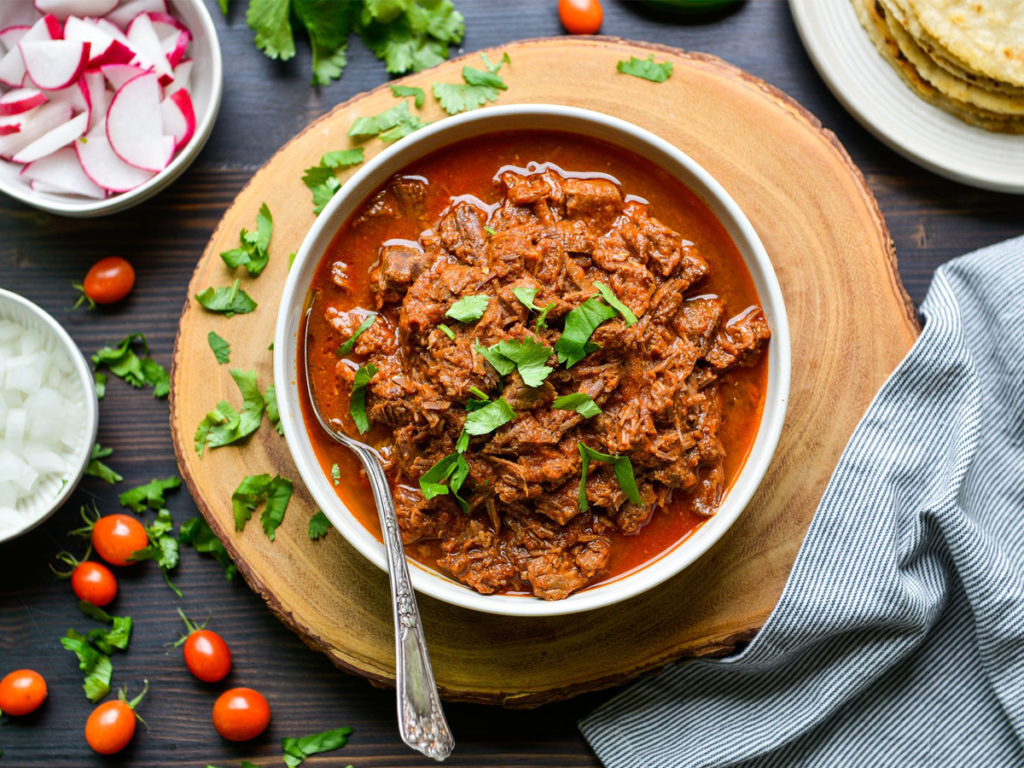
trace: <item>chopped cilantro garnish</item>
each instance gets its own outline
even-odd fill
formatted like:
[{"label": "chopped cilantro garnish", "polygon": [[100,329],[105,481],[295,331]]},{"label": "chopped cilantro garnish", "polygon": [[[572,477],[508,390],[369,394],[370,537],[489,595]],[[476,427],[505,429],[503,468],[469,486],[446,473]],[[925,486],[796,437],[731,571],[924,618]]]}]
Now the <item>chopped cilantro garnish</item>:
[{"label": "chopped cilantro garnish", "polygon": [[316,540],[325,535],[327,531],[333,527],[330,521],[322,511],[318,510],[311,518],[308,525],[308,535],[311,540]]},{"label": "chopped cilantro garnish", "polygon": [[[355,149],[333,151],[322,156],[319,165],[307,168],[302,179],[303,183],[313,192],[314,214],[319,214],[334,195],[341,188],[341,183],[334,173],[334,169],[345,168],[362,163],[364,159],[364,149],[360,147]],[[294,254],[289,258],[294,259]]]},{"label": "chopped cilantro garnish", "polygon": [[228,342],[213,331],[208,332],[208,342],[210,347],[213,352],[218,363],[223,364],[230,362],[230,358],[231,348]]},{"label": "chopped cilantro garnish", "polygon": [[488,434],[516,418],[516,413],[504,398],[499,397],[498,399],[469,412],[464,425],[464,432],[469,435],[478,436]]},{"label": "chopped cilantro garnish", "polygon": [[95,372],[94,377],[95,386],[98,400],[103,400],[105,396],[105,391],[108,378],[107,374]]},{"label": "chopped cilantro garnish", "polygon": [[619,72],[658,83],[665,82],[671,75],[673,71],[673,64],[667,61],[663,62],[655,62],[653,53],[648,59],[641,59],[631,56],[629,61],[618,61],[617,68]]},{"label": "chopped cilantro garnish", "polygon": [[150,482],[120,494],[119,501],[121,505],[130,509],[137,514],[141,513],[147,509],[159,510],[166,507],[166,500],[164,495],[166,491],[177,489],[181,486],[181,479],[177,477],[169,477],[164,479],[154,479]]},{"label": "chopped cilantro garnish", "polygon": [[489,102],[496,102],[500,91],[507,90],[508,86],[498,73],[504,63],[511,63],[507,52],[497,64],[492,64],[485,54],[481,54],[486,66],[486,71],[464,65],[462,72],[464,83],[457,84],[443,83],[434,83],[432,87],[433,94],[447,113],[453,115],[478,108]]},{"label": "chopped cilantro garnish", "polygon": [[112,625],[111,629],[97,629],[89,632],[85,638],[100,651],[109,656],[117,650],[125,650],[129,642],[132,628],[132,618],[128,616],[122,617],[109,615],[103,609],[81,599],[78,604],[81,611],[95,620]]},{"label": "chopped cilantro garnish", "polygon": [[488,395],[478,388],[474,386],[469,388],[469,392],[479,399],[484,400],[488,400]]},{"label": "chopped cilantro garnish", "polygon": [[397,98],[414,97],[414,101],[416,108],[422,108],[425,98],[425,94],[424,89],[417,87],[398,85],[390,85],[391,93]]},{"label": "chopped cilantro garnish", "polygon": [[104,448],[97,442],[93,448],[89,463],[86,469],[86,474],[104,480],[110,484],[114,484],[123,480],[123,477],[102,462],[101,459],[109,457],[113,452],[113,448]]},{"label": "chopped cilantro garnish", "polygon": [[463,17],[449,0],[366,0],[358,31],[367,47],[380,59],[384,60],[388,74],[399,74],[409,71],[420,71],[434,66],[447,59],[449,45],[462,42],[465,26]]},{"label": "chopped cilantro garnish", "polygon": [[242,531],[259,504],[266,503],[260,518],[265,533],[272,542],[275,538],[276,530],[283,520],[293,489],[292,481],[280,476],[271,477],[268,473],[244,478],[232,496],[232,503],[234,514],[236,531]]},{"label": "chopped cilantro garnish", "polygon": [[69,629],[61,642],[64,648],[76,654],[79,661],[79,668],[85,675],[83,687],[87,697],[93,703],[100,702],[110,691],[110,685],[113,669],[109,657],[90,646],[85,637],[73,629]]},{"label": "chopped cilantro garnish", "polygon": [[299,738],[283,738],[281,744],[284,754],[284,762],[287,768],[296,768],[309,756],[339,749],[346,745],[352,729],[347,727],[343,727]]},{"label": "chopped cilantro garnish", "polygon": [[637,322],[637,318],[630,308],[623,303],[609,287],[602,283],[595,281],[594,285],[606,302],[618,312],[623,318],[627,327],[631,326]]},{"label": "chopped cilantro garnish", "polygon": [[455,334],[453,330],[445,324],[439,323],[437,327],[450,339],[453,340],[455,339]]},{"label": "chopped cilantro garnish", "polygon": [[365,434],[370,428],[369,418],[366,412],[365,402],[366,398],[366,388],[372,378],[378,372],[378,368],[371,362],[360,367],[356,373],[353,383],[353,387],[350,400],[350,414],[360,434]]},{"label": "chopped cilantro garnish", "polygon": [[489,296],[484,294],[482,295],[472,295],[461,298],[450,307],[445,314],[445,316],[466,323],[478,320],[482,317],[488,306],[489,302]]},{"label": "chopped cilantro garnish", "polygon": [[496,235],[496,230],[492,227],[488,225],[485,225],[484,228],[488,235],[492,237]]},{"label": "chopped cilantro garnish", "polygon": [[179,545],[190,545],[198,552],[212,555],[225,569],[225,577],[231,581],[237,572],[237,568],[232,562],[223,544],[216,536],[206,521],[200,517],[193,517],[181,525],[178,536]]},{"label": "chopped cilantro garnish", "polygon": [[195,295],[195,299],[206,309],[211,312],[222,313],[229,318],[237,314],[246,314],[252,312],[258,305],[244,290],[239,289],[240,281],[236,279],[232,287],[221,287],[217,288],[209,287],[201,293]]},{"label": "chopped cilantro garnish", "polygon": [[238,368],[230,372],[243,397],[243,409],[241,415],[226,401],[220,401],[215,408],[206,415],[197,428],[194,438],[195,449],[202,458],[207,442],[211,449],[231,444],[253,433],[260,426],[265,405],[265,401],[258,388],[255,371],[245,372]]},{"label": "chopped cilantro garnish", "polygon": [[259,276],[266,266],[269,260],[268,249],[273,230],[273,220],[267,204],[263,203],[257,215],[257,231],[250,232],[243,228],[240,234],[241,247],[219,254],[230,270],[242,265],[254,277]]},{"label": "chopped cilantro garnish", "polygon": [[555,305],[554,301],[542,308],[536,305],[534,301],[539,289],[531,287],[521,286],[513,289],[513,293],[518,300],[528,308],[538,312],[538,315],[535,327],[537,332],[547,327],[546,322],[547,315]]},{"label": "chopped cilantro garnish", "polygon": [[265,412],[269,421],[276,429],[279,435],[284,435],[284,430],[280,420],[280,416],[276,396],[276,389],[274,385],[269,385],[263,395],[265,403]]},{"label": "chopped cilantro garnish", "polygon": [[588,354],[598,348],[596,344],[589,343],[589,338],[600,324],[616,316],[617,311],[594,296],[567,314],[563,333],[555,345],[559,363],[565,363],[567,368],[571,367]]},{"label": "chopped cilantro garnish", "polygon": [[340,483],[340,467],[337,463],[333,463],[331,469],[331,478],[334,486],[338,486]]},{"label": "chopped cilantro garnish", "polygon": [[363,321],[349,339],[340,345],[336,352],[337,357],[342,357],[352,353],[355,344],[359,337],[374,324],[377,314],[369,314]]},{"label": "chopped cilantro garnish", "polygon": [[[154,396],[159,398],[167,395],[170,391],[169,377],[165,369],[149,356],[149,348],[143,333],[132,333],[114,347],[103,347],[91,357],[94,367],[106,366],[111,373],[137,388],[151,385],[154,389]],[[144,356],[140,358],[131,347],[137,340],[142,346]]]},{"label": "chopped cilantro garnish", "polygon": [[321,158],[320,162],[321,166],[327,167],[332,169],[345,168],[360,164],[364,161],[364,149],[361,147],[344,150],[337,150],[324,154]]},{"label": "chopped cilantro garnish", "polygon": [[[454,453],[444,457],[436,463],[425,473],[420,477],[419,484],[426,500],[441,495],[449,494],[449,489],[464,513],[469,513],[469,504],[459,496],[459,491],[468,476],[469,468],[465,458],[461,453]],[[443,484],[447,479],[448,485]]]},{"label": "chopped cilantro garnish", "polygon": [[598,452],[588,447],[582,442],[578,442],[578,449],[582,460],[581,477],[578,495],[578,502],[580,511],[586,511],[589,507],[586,494],[586,482],[589,465],[591,461],[600,461],[612,465],[620,488],[631,502],[638,505],[642,504],[630,459],[626,456],[615,456]]},{"label": "chopped cilantro garnish", "polygon": [[488,348],[477,342],[475,346],[475,351],[480,354],[503,376],[510,374],[515,370],[516,366],[514,362],[506,358],[495,350],[497,345]]},{"label": "chopped cilantro garnish", "polygon": [[585,393],[574,393],[557,398],[553,403],[552,408],[558,410],[571,410],[575,411],[586,418],[590,418],[601,413],[601,409],[594,401],[591,396]]},{"label": "chopped cilantro garnish", "polygon": [[539,387],[553,370],[545,364],[554,350],[530,337],[521,340],[505,339],[490,347],[484,352],[482,347],[477,346],[477,350],[504,376],[511,372],[513,368],[517,369],[525,384],[530,387]]},{"label": "chopped cilantro garnish", "polygon": [[408,101],[403,102],[375,116],[356,118],[347,135],[357,138],[377,136],[383,141],[388,142],[394,141],[405,136],[426,125],[420,118],[410,112]]},{"label": "chopped cilantro garnish", "polygon": [[155,560],[160,568],[169,587],[181,598],[182,592],[170,581],[169,572],[177,566],[179,559],[179,552],[178,541],[172,534],[173,522],[170,513],[167,509],[161,509],[153,523],[145,529],[150,543],[146,548],[131,553],[130,561],[139,562],[147,560]]}]

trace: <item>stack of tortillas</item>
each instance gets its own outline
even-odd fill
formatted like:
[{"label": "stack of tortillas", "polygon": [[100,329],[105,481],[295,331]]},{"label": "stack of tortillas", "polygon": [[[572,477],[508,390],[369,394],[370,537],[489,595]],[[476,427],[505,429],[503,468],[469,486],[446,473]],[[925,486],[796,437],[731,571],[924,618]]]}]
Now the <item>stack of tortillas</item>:
[{"label": "stack of tortillas", "polygon": [[991,131],[1024,134],[1024,0],[853,0],[858,16],[878,50],[915,92],[927,101],[955,115],[964,121]]}]

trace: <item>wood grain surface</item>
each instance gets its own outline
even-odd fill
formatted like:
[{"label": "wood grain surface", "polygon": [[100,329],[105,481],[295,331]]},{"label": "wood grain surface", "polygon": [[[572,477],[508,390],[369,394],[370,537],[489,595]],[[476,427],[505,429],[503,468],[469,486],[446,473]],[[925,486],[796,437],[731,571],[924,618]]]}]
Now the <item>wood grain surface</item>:
[{"label": "wood grain surface", "polygon": [[[57,642],[69,626],[87,630],[91,624],[78,612],[67,583],[54,581],[47,566],[55,552],[69,544],[65,532],[76,524],[77,506],[93,497],[107,513],[117,510],[117,488],[88,477],[67,507],[30,535],[0,547],[0,669],[37,668],[49,681],[50,699],[34,717],[0,720],[0,764],[14,767],[78,768],[82,766],[143,765],[158,768],[237,766],[242,758],[267,766],[281,766],[279,739],[348,724],[356,730],[345,750],[311,759],[310,766],[372,768],[432,765],[402,745],[396,734],[393,691],[373,689],[365,680],[337,671],[324,656],[309,651],[240,580],[227,584],[217,563],[186,550],[176,576],[185,598],[178,602],[149,565],[122,575],[115,612],[134,616],[137,627],[128,653],[115,658],[114,683],[136,687],[147,677],[153,688],[142,711],[152,730],[140,729],[132,747],[116,759],[100,758],[87,748],[81,731],[91,707],[80,690],[81,678],[73,659]],[[157,360],[169,366],[179,317],[196,263],[227,207],[250,178],[284,143],[333,106],[388,80],[380,63],[355,42],[343,80],[325,89],[308,87],[309,46],[300,41],[297,59],[286,63],[269,61],[253,48],[240,6],[233,3],[229,20],[222,20],[209,0],[225,52],[225,100],[213,137],[194,165],[168,190],[135,210],[97,221],[59,219],[0,197],[0,286],[19,292],[55,314],[87,354],[135,330],[145,331]],[[800,102],[840,138],[877,198],[898,249],[900,275],[916,305],[923,299],[936,266],[966,252],[1024,233],[1024,199],[970,188],[934,176],[894,154],[864,131],[831,95],[802,50],[785,0],[750,0],[734,12],[708,20],[678,21],[654,13],[636,3],[605,0],[604,33],[712,53],[771,83]],[[448,764],[460,766],[598,766],[576,727],[576,720],[610,697],[606,691],[529,711],[468,704],[445,705],[459,746]],[[255,686],[269,698],[274,713],[269,731],[253,744],[235,745],[221,741],[210,724],[210,709],[222,686],[201,685],[187,674],[178,655],[165,647],[180,629],[177,604],[193,615],[213,614],[212,624],[230,641],[236,665],[226,684]],[[176,472],[166,403],[113,380],[101,408],[100,441],[116,449],[110,463],[125,476],[123,488]],[[516,39],[560,34],[553,1],[455,0],[467,18],[466,51],[502,45]],[[124,304],[93,313],[64,314],[73,299],[70,283],[81,279],[91,262],[113,252],[132,258],[139,276],[136,290]],[[168,499],[178,523],[199,512],[186,492]]]}]

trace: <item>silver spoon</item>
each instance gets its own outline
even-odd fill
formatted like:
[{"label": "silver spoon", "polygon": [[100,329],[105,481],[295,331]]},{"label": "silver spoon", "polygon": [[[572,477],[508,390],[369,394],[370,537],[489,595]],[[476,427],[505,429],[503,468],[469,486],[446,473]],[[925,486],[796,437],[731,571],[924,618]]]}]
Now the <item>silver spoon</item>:
[{"label": "silver spoon", "polygon": [[377,454],[372,448],[351,438],[327,421],[320,412],[314,393],[309,368],[309,322],[312,306],[306,312],[304,348],[307,389],[312,409],[320,426],[338,442],[352,450],[360,459],[370,481],[379,515],[388,565],[394,614],[396,657],[396,683],[398,719],[401,737],[408,746],[438,761],[443,761],[454,750],[454,740],[444,715],[432,671],[416,600],[411,582],[393,500],[383,467]]}]

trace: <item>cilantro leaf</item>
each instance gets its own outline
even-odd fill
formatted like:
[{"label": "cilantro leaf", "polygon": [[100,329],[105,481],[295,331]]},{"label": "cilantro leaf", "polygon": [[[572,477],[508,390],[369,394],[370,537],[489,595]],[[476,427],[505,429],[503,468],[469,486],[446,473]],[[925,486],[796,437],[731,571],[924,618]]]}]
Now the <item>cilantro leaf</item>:
[{"label": "cilantro leaf", "polygon": [[214,410],[210,411],[199,425],[194,437],[195,450],[202,458],[207,442],[210,448],[217,448],[234,443],[251,434],[259,428],[266,403],[258,388],[255,371],[245,372],[238,368],[230,372],[243,397],[243,409],[241,415],[226,401],[219,402]]},{"label": "cilantro leaf", "polygon": [[522,340],[506,339],[492,346],[489,351],[498,355],[514,363],[525,384],[530,387],[539,387],[553,370],[545,364],[554,350],[531,337],[527,337]]},{"label": "cilantro leaf", "polygon": [[331,470],[331,478],[334,486],[336,487],[340,485],[340,467],[337,463],[333,463]]},{"label": "cilantro leaf", "polygon": [[416,108],[422,108],[425,98],[425,93],[422,88],[409,86],[393,84],[389,86],[392,93],[396,98],[414,97],[414,101]]},{"label": "cilantro leaf", "polygon": [[113,449],[109,448],[104,448],[97,442],[93,448],[89,464],[87,465],[86,474],[104,480],[110,484],[114,484],[123,480],[123,477],[103,463],[101,459],[109,457],[113,453]]},{"label": "cilantro leaf", "polygon": [[224,17],[228,17],[228,4],[229,0],[218,0],[218,5],[221,12]]},{"label": "cilantro leaf", "polygon": [[166,507],[166,500],[164,496],[166,491],[181,488],[181,479],[175,476],[162,479],[154,479],[150,482],[120,494],[119,502],[122,506],[127,507],[136,513],[141,513],[146,509],[160,510]]},{"label": "cilantro leaf", "polygon": [[[425,473],[421,476],[419,483],[422,493],[427,500],[440,495],[447,495],[450,490],[463,512],[468,513],[469,505],[458,493],[468,476],[469,467],[464,455],[461,452],[447,455],[436,463]],[[448,481],[448,485],[443,485],[444,481]]]},{"label": "cilantro leaf", "polygon": [[437,327],[450,339],[453,340],[455,339],[455,333],[450,327],[443,323],[439,323]]},{"label": "cilantro leaf", "polygon": [[483,315],[487,308],[489,303],[489,296],[485,295],[469,295],[461,298],[457,301],[446,311],[445,316],[466,323],[480,319]]},{"label": "cilantro leaf", "polygon": [[242,531],[253,513],[260,504],[265,504],[260,520],[265,533],[272,542],[275,538],[277,529],[283,520],[294,487],[291,481],[278,475],[272,478],[267,474],[245,477],[232,496],[232,503],[236,527],[236,531]]},{"label": "cilantro leaf", "polygon": [[259,305],[244,291],[239,288],[240,281],[236,279],[232,287],[209,287],[201,293],[196,294],[195,298],[207,311],[222,313],[229,318],[237,314],[246,314],[251,312]]},{"label": "cilantro leaf", "polygon": [[283,738],[281,744],[283,750],[285,754],[284,761],[288,768],[296,768],[309,756],[339,749],[346,745],[352,729],[347,727],[343,727],[299,738]]},{"label": "cilantro leaf", "polygon": [[615,456],[598,452],[588,447],[582,442],[578,442],[578,449],[582,460],[581,477],[578,494],[578,502],[580,511],[586,511],[589,507],[585,487],[589,465],[591,461],[600,461],[612,465],[615,474],[620,488],[631,502],[638,505],[642,503],[636,483],[631,461],[627,456]]},{"label": "cilantro leaf", "polygon": [[283,427],[280,421],[280,416],[276,396],[276,389],[274,385],[269,385],[263,395],[265,403],[265,411],[268,419],[276,429],[279,435],[283,436],[284,432]]},{"label": "cilantro leaf", "polygon": [[170,581],[169,571],[177,566],[179,559],[179,548],[177,539],[171,535],[173,523],[170,513],[167,509],[161,509],[153,523],[146,530],[150,543],[146,548],[131,553],[130,561],[141,562],[147,560],[155,560],[162,571],[166,583],[180,598],[182,594],[179,588]]},{"label": "cilantro leaf", "polygon": [[290,60],[296,53],[290,20],[290,0],[250,0],[246,16],[247,26],[256,33],[254,39],[256,46],[272,59]]},{"label": "cilantro leaf", "polygon": [[333,528],[333,526],[322,510],[318,510],[310,520],[308,526],[308,535],[311,540],[317,540],[326,534],[329,529]]},{"label": "cilantro leaf", "polygon": [[520,302],[530,309],[538,312],[535,328],[537,332],[547,327],[546,322],[547,315],[555,305],[554,301],[542,308],[536,305],[534,301],[539,289],[531,287],[521,286],[513,289],[513,293]]},{"label": "cilantro leaf", "polygon": [[96,703],[109,694],[113,668],[109,658],[89,645],[84,636],[72,629],[68,629],[65,637],[60,639],[62,646],[67,650],[75,653],[79,661],[79,669],[86,674],[83,687],[87,697],[91,702]]},{"label": "cilantro leaf", "polygon": [[436,65],[448,58],[449,44],[461,43],[464,32],[464,19],[449,0],[367,0],[359,32],[366,46],[380,59],[385,61],[387,71],[392,74],[401,74],[410,70],[419,71]]},{"label": "cilantro leaf", "polygon": [[492,64],[485,54],[481,54],[487,67],[486,71],[464,65],[462,72],[464,83],[459,84],[441,83],[434,83],[432,87],[433,94],[447,113],[453,115],[478,108],[489,102],[494,102],[498,99],[500,91],[507,90],[508,86],[498,73],[502,65],[510,61],[507,52],[496,65]]},{"label": "cilantro leaf", "polygon": [[229,268],[233,269],[239,266],[244,266],[251,276],[256,277],[260,275],[269,261],[268,249],[273,230],[273,220],[267,204],[263,203],[257,215],[257,229],[254,233],[242,228],[240,235],[241,248],[220,253],[222,259]]},{"label": "cilantro leaf", "polygon": [[[149,349],[144,334],[136,332],[129,335],[114,347],[103,347],[91,357],[95,369],[105,365],[111,373],[137,388],[148,386],[154,387],[154,397],[165,397],[169,392],[169,377],[165,369],[149,356]],[[136,341],[142,345],[143,357],[139,357],[131,348]],[[105,394],[105,377],[102,386]]]},{"label": "cilantro leaf", "polygon": [[350,400],[350,414],[360,434],[364,434],[371,428],[365,406],[366,388],[372,378],[378,372],[378,368],[371,362],[360,367],[356,373]]},{"label": "cilantro leaf", "polygon": [[346,355],[351,354],[355,344],[359,337],[361,335],[372,326],[378,316],[374,313],[367,316],[359,326],[350,338],[340,345],[336,352],[337,357],[342,357]]},{"label": "cilantro leaf", "polygon": [[404,136],[425,125],[418,117],[410,113],[408,100],[403,102],[375,116],[357,118],[353,123],[348,133],[349,137],[362,138],[376,136],[380,136],[382,140],[391,141],[401,137],[393,132],[405,130]]},{"label": "cilantro leaf", "polygon": [[585,393],[574,393],[557,398],[552,405],[552,408],[558,410],[570,410],[575,411],[586,418],[590,418],[599,414],[602,412],[601,408],[595,403],[591,396]]},{"label": "cilantro leaf", "polygon": [[360,164],[364,161],[364,150],[362,146],[357,148],[344,150],[338,150],[326,153],[322,157],[320,163],[322,166],[334,169],[341,168],[345,168]]},{"label": "cilantro leaf", "polygon": [[627,327],[631,326],[637,322],[637,318],[630,308],[621,301],[611,289],[603,283],[595,281],[594,285],[606,302],[618,312],[623,318]]},{"label": "cilantro leaf", "polygon": [[558,354],[558,360],[569,368],[597,349],[597,345],[591,344],[588,339],[600,324],[616,316],[617,311],[595,297],[591,297],[578,307],[569,312],[566,318],[564,331],[555,345],[555,350]]},{"label": "cilantro leaf", "polygon": [[504,398],[500,397],[498,399],[469,412],[465,421],[464,430],[466,434],[476,436],[488,434],[516,418],[516,413]]},{"label": "cilantro leaf", "polygon": [[306,169],[302,182],[313,192],[314,213],[318,215],[334,195],[341,187],[341,183],[337,178],[333,169],[349,167],[364,162],[364,149],[360,147],[355,149],[345,150],[339,150],[327,153],[322,156],[319,165]]},{"label": "cilantro leaf", "polygon": [[225,569],[225,575],[228,580],[232,580],[237,572],[237,568],[232,562],[223,544],[215,535],[206,521],[200,517],[193,517],[183,523],[179,531],[178,538],[179,545],[190,545],[198,552],[212,555]]},{"label": "cilantro leaf", "polygon": [[95,386],[98,400],[103,400],[105,396],[105,391],[108,378],[107,374],[95,372],[94,377]]},{"label": "cilantro leaf", "polygon": [[657,83],[665,82],[673,73],[673,64],[667,61],[663,62],[654,62],[654,53],[647,59],[639,59],[633,56],[627,61],[618,61],[617,70],[622,73],[651,81]]},{"label": "cilantro leaf", "polygon": [[213,331],[208,332],[208,342],[213,352],[218,363],[223,364],[230,362],[230,358],[231,348],[228,342]]},{"label": "cilantro leaf", "polygon": [[103,653],[109,656],[117,650],[125,650],[130,639],[132,627],[132,618],[113,616],[106,613],[103,609],[84,600],[80,600],[78,605],[81,611],[91,618],[101,622],[114,625],[109,630],[99,629],[90,631],[87,636],[87,640]]},{"label": "cilantro leaf", "polygon": [[339,3],[334,0],[291,0],[295,14],[306,30],[310,38],[313,56],[312,68],[313,72],[312,85],[329,85],[332,80],[340,77],[347,63],[346,51],[348,38],[358,15],[359,4],[353,2]]},{"label": "cilantro leaf", "polygon": [[475,351],[480,354],[503,376],[511,374],[516,368],[516,363],[505,357],[496,350],[497,345],[488,348],[476,341]]}]

